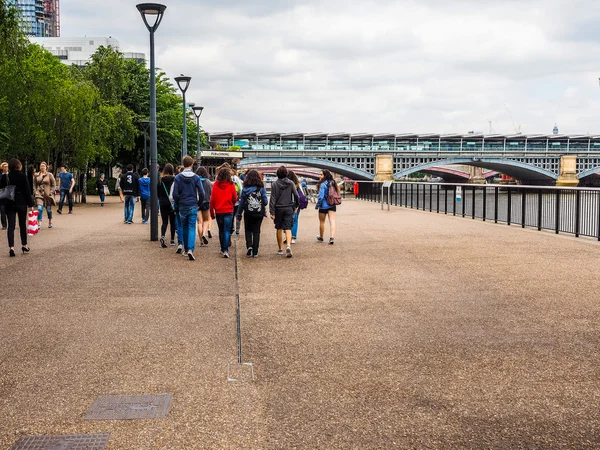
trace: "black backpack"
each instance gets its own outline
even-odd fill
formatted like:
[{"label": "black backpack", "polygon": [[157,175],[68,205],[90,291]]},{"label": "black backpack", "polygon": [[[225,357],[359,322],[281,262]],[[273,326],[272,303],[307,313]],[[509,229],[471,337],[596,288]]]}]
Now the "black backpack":
[{"label": "black backpack", "polygon": [[261,190],[257,189],[248,195],[245,201],[244,208],[245,214],[255,217],[260,217],[264,216],[265,208],[262,197]]}]

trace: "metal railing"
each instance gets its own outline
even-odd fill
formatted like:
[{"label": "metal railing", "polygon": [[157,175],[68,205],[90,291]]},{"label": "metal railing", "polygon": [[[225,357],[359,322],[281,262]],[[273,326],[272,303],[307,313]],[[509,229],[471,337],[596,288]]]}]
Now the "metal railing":
[{"label": "metal railing", "polygon": [[[559,233],[565,233],[596,238],[600,241],[600,188],[577,188],[507,185],[447,184],[396,182],[390,186],[389,197],[392,205],[483,220],[498,223],[549,230]],[[357,199],[384,203],[388,202],[388,192],[383,193],[383,182],[358,182],[359,186]]]}]

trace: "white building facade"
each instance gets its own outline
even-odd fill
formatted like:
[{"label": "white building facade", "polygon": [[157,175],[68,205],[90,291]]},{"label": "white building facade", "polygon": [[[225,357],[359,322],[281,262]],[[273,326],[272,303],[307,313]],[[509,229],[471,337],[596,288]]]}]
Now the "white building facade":
[{"label": "white building facade", "polygon": [[[29,37],[30,41],[41,46],[50,52],[65,64],[82,66],[91,61],[91,56],[102,46],[106,47],[110,46],[121,51],[119,41],[111,37],[37,37]],[[145,62],[145,53],[139,53],[123,52],[124,58],[138,61],[139,62]]]}]

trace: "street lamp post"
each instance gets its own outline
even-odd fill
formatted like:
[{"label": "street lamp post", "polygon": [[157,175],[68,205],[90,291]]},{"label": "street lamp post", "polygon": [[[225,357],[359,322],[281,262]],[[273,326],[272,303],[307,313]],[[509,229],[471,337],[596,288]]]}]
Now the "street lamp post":
[{"label": "street lamp post", "polygon": [[197,157],[200,158],[200,134],[199,119],[202,113],[204,108],[201,106],[194,106],[192,109],[196,118],[197,130]]},{"label": "street lamp post", "polygon": [[182,158],[187,155],[187,128],[186,117],[187,113],[186,96],[186,92],[189,86],[192,77],[182,75],[174,78],[178,85],[178,86],[182,93],[183,99],[183,133],[182,154]]},{"label": "street lamp post", "polygon": [[151,142],[150,151],[151,200],[150,204],[151,214],[150,221],[151,241],[158,241],[158,195],[157,186],[158,174],[157,149],[156,99],[155,61],[154,46],[154,34],[163,19],[166,6],[161,4],[153,3],[142,3],[136,5],[150,34],[150,138]]},{"label": "street lamp post", "polygon": [[144,158],[143,160],[144,168],[148,168],[147,161],[147,131],[151,121],[143,120],[139,123],[141,123],[144,129]]}]

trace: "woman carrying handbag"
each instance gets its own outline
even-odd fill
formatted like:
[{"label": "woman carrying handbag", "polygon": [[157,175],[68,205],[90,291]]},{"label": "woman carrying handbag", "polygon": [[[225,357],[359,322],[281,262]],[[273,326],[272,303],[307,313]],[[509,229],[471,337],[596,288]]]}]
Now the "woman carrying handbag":
[{"label": "woman carrying handbag", "polygon": [[56,183],[54,176],[47,171],[47,162],[40,162],[40,171],[34,175],[34,196],[38,211],[38,230],[42,229],[43,210],[46,209],[49,223],[48,228],[53,228],[52,219],[52,206],[55,206],[54,194]]},{"label": "woman carrying handbag", "polygon": [[23,254],[29,252],[30,250],[27,244],[27,208],[30,207],[34,212],[34,202],[26,175],[21,172],[22,168],[21,162],[16,158],[9,161],[8,166],[9,172],[0,179],[0,200],[5,206],[8,222],[8,230],[7,234],[9,249],[9,256],[15,257],[14,244],[14,234],[16,226],[16,219],[18,215],[20,236],[22,245],[21,249]]}]

